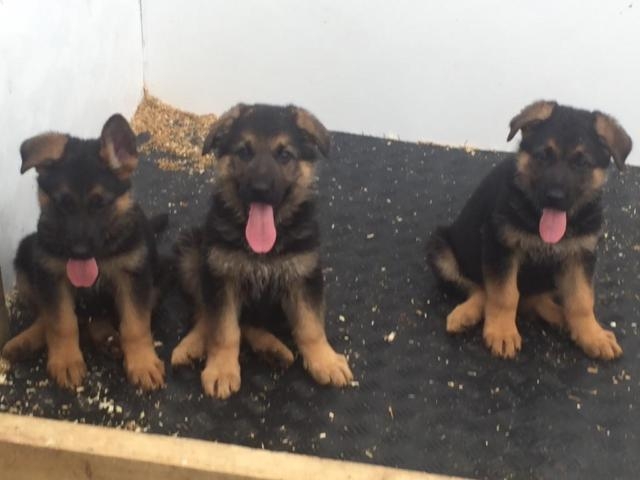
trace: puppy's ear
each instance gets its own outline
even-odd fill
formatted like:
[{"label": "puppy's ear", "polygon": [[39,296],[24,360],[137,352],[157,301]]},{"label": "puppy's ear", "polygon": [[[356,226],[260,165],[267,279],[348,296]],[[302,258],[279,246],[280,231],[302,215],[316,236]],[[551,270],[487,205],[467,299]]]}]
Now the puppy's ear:
[{"label": "puppy's ear", "polygon": [[545,120],[549,118],[557,104],[555,101],[537,101],[527,106],[517,115],[510,121],[510,131],[507,138],[507,142],[511,140],[519,130],[525,129],[534,124]]},{"label": "puppy's ear", "polygon": [[203,156],[213,151],[214,155],[219,156],[221,147],[229,134],[234,123],[242,114],[246,108],[246,105],[242,104],[237,104],[218,118],[211,127],[204,141],[202,152]]},{"label": "puppy's ear", "polygon": [[312,114],[308,111],[302,108],[291,106],[294,112],[296,124],[320,151],[324,157],[328,156],[330,149],[330,138],[329,133],[322,123]]},{"label": "puppy's ear", "polygon": [[24,141],[20,147],[20,153],[22,161],[20,173],[22,174],[34,167],[35,167],[39,173],[41,169],[55,162],[61,158],[64,152],[69,136],[57,133],[45,133],[30,138]]},{"label": "puppy's ear", "polygon": [[597,133],[612,157],[618,169],[622,171],[625,166],[625,161],[632,148],[632,140],[628,134],[616,120],[610,116],[597,111],[595,113],[595,121],[594,126]]},{"label": "puppy's ear", "polygon": [[116,173],[119,178],[124,179],[128,179],[136,168],[138,163],[138,159],[135,135],[126,119],[121,114],[114,114],[108,119],[103,127],[100,139],[101,145],[99,154],[108,167]]}]

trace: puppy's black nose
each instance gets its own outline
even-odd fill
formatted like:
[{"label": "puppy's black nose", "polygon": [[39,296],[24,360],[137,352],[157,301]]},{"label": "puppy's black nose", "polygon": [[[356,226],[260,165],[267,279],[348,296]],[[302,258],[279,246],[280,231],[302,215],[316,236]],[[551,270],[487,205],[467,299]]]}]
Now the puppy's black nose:
[{"label": "puppy's black nose", "polygon": [[272,199],[273,193],[273,183],[270,179],[264,178],[259,178],[252,181],[250,185],[250,190],[251,196],[254,201],[259,201],[268,202]]},{"label": "puppy's black nose", "polygon": [[71,247],[71,254],[74,258],[78,258],[81,259],[90,257],[90,250],[88,245],[83,243],[77,243]]},{"label": "puppy's black nose", "polygon": [[551,188],[546,191],[545,197],[548,203],[552,206],[558,206],[558,207],[562,206],[566,200],[566,195],[564,191],[560,188]]}]

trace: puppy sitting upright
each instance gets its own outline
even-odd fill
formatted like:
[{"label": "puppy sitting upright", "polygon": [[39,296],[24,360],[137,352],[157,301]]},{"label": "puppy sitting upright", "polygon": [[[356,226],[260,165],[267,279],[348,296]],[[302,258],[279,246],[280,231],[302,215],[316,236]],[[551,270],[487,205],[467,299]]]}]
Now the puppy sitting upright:
[{"label": "puppy sitting upright", "polygon": [[619,124],[608,115],[562,106],[550,101],[539,101],[526,107],[510,123],[509,141],[520,129],[522,138],[518,154],[494,168],[479,186],[451,227],[437,229],[431,240],[429,250],[430,264],[440,278],[461,288],[468,294],[467,300],[455,308],[447,318],[447,332],[459,332],[478,323],[484,317],[483,339],[494,355],[512,358],[521,347],[521,339],[516,326],[517,307],[532,311],[551,324],[568,328],[572,339],[592,358],[613,359],[623,353],[613,333],[602,328],[595,318],[593,280],[597,246],[603,222],[601,195],[611,157],[621,170],[632,146],[631,139]]},{"label": "puppy sitting upright", "polygon": [[141,209],[132,199],[130,176],[138,164],[134,134],[123,116],[115,114],[105,123],[100,139],[83,140],[58,133],[45,133],[27,140],[21,145],[22,173],[35,167],[38,173],[38,196],[41,210],[37,232],[24,238],[18,248],[15,264],[19,297],[34,311],[35,323],[6,344],[2,354],[13,361],[46,346],[48,351],[47,371],[60,386],[71,388],[80,385],[86,372],[86,366],[80,349],[76,306],[85,303],[93,319],[89,329],[104,337],[116,334],[110,322],[119,317],[120,340],[126,374],[130,382],[145,389],[156,389],[164,384],[164,366],[155,353],[150,327],[151,315],[154,294],[153,275],[157,265],[155,241],[149,223]]},{"label": "puppy sitting upright", "polygon": [[[262,306],[275,305],[281,306],[291,326],[294,340],[299,348],[306,368],[318,383],[345,386],[353,377],[344,356],[336,353],[328,343],[324,328],[324,308],[323,279],[319,255],[319,230],[315,215],[315,164],[320,154],[327,156],[330,145],[329,133],[312,114],[300,108],[239,104],[224,114],[212,127],[204,143],[203,154],[214,152],[216,157],[216,173],[213,200],[204,227],[182,237],[177,246],[179,268],[182,285],[195,302],[195,326],[172,353],[172,366],[182,365],[206,356],[206,364],[201,376],[204,391],[210,396],[225,398],[240,389],[239,347],[241,339],[240,316],[243,309],[264,310]],[[275,357],[288,366],[293,360],[291,351],[270,333],[256,326],[243,325],[242,334],[254,351]]]}]

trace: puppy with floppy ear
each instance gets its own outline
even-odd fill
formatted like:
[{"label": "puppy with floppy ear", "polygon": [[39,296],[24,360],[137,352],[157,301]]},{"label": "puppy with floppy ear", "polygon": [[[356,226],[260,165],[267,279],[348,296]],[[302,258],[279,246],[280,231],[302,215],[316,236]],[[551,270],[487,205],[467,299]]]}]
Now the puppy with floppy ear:
[{"label": "puppy with floppy ear", "polygon": [[[15,361],[46,346],[48,357],[47,367],[50,375],[60,386],[71,388],[80,385],[86,373],[86,367],[79,343],[77,304],[86,305],[94,321],[88,325],[102,337],[119,337],[114,327],[118,327],[126,374],[130,382],[147,390],[158,388],[164,384],[164,366],[155,353],[150,327],[157,256],[152,228],[140,207],[133,201],[130,178],[137,165],[135,137],[127,121],[118,113],[107,120],[98,139],[85,140],[57,133],[45,133],[27,140],[21,145],[22,173],[34,167],[38,173],[38,196],[41,210],[37,231],[22,240],[15,259],[18,293],[36,316],[34,324],[7,343],[2,355]],[[111,318],[105,320],[105,311]]]},{"label": "puppy with floppy ear", "polygon": [[[453,310],[447,318],[447,330],[452,333],[460,332],[484,320],[483,334],[485,342],[495,356],[513,358],[521,347],[521,338],[516,325],[516,310],[529,310],[553,325],[567,327],[573,340],[591,357],[609,359],[618,357],[623,352],[613,333],[602,328],[594,316],[593,276],[598,242],[603,222],[602,192],[611,158],[621,171],[633,145],[630,137],[612,117],[597,111],[592,112],[559,105],[554,101],[538,101],[527,106],[510,121],[509,141],[520,131],[523,137],[517,154],[495,167],[480,184],[452,226],[438,229],[432,236],[429,247],[429,262],[440,279],[456,286],[467,294],[467,299]],[[469,242],[468,238],[479,238],[480,242]]]},{"label": "puppy with floppy ear", "polygon": [[172,352],[172,366],[189,364],[193,359],[207,358],[201,379],[205,394],[224,399],[240,388],[239,348],[242,336],[256,353],[274,358],[277,363],[287,366],[293,362],[293,353],[268,330],[269,320],[264,325],[242,313],[254,312],[257,305],[270,305],[284,311],[307,370],[318,383],[344,387],[351,381],[352,375],[345,357],[335,352],[328,342],[324,327],[324,286],[319,254],[319,229],[315,214],[316,162],[330,151],[330,138],[326,128],[310,113],[300,107],[239,104],[228,111],[212,126],[203,146],[203,154],[214,152],[216,173],[212,203],[204,226],[183,236],[176,247],[182,286],[195,303],[195,326]]}]

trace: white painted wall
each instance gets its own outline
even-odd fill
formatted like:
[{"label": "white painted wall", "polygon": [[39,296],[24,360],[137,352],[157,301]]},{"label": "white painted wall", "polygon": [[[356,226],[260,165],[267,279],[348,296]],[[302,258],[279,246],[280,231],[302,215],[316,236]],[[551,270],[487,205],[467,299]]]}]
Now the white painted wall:
[{"label": "white painted wall", "polygon": [[150,91],[169,103],[197,112],[221,112],[238,101],[297,102],[314,111],[331,129],[376,135],[394,132],[404,139],[501,149],[515,148],[505,143],[508,121],[524,105],[535,99],[550,98],[589,109],[600,109],[617,117],[637,142],[630,161],[640,165],[640,3],[636,0],[315,0],[311,1],[289,0],[141,0],[145,49],[145,82]]},{"label": "white painted wall", "polygon": [[33,172],[20,176],[19,144],[26,138],[46,130],[57,130],[84,137],[95,137],[110,114],[118,111],[128,116],[132,115],[141,97],[143,85],[141,32],[139,4],[136,0],[66,0],[62,1],[0,0],[0,258],[6,287],[11,285],[11,263],[19,239],[35,228],[37,218],[36,185]]}]

